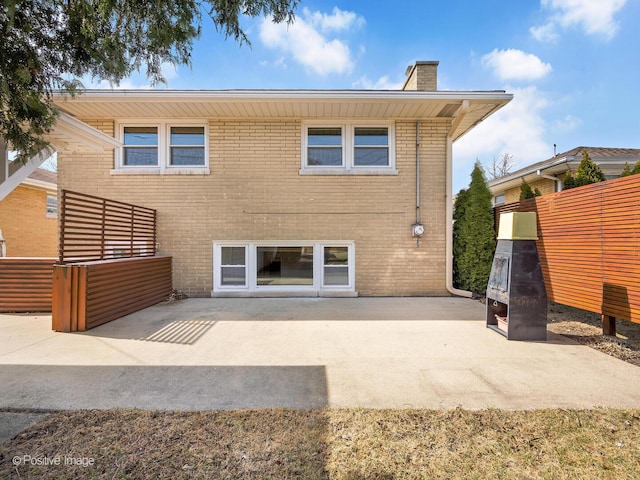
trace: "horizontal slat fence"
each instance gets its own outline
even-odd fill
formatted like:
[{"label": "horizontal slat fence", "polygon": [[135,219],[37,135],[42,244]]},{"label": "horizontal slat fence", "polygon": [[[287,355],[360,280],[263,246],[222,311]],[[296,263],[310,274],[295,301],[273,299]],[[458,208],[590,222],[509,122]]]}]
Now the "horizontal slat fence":
[{"label": "horizontal slat fence", "polygon": [[156,237],[156,210],[148,208],[62,189],[61,195],[60,222],[59,264],[130,257],[142,257],[155,255]]},{"label": "horizontal slat fence", "polygon": [[31,258],[5,257],[0,259],[0,312],[50,312],[52,303],[52,282],[53,268],[56,258]]},{"label": "horizontal slat fence", "polygon": [[147,258],[135,258],[90,262],[66,265],[56,265],[54,269],[54,288],[52,324],[54,330],[65,332],[84,331],[161,302],[169,296],[172,290],[172,257],[156,256]]},{"label": "horizontal slat fence", "polygon": [[[548,296],[550,300],[608,316],[640,323],[640,174],[542,196],[519,202],[518,211],[537,213],[539,235],[538,246]],[[507,210],[497,206],[496,216]]]}]

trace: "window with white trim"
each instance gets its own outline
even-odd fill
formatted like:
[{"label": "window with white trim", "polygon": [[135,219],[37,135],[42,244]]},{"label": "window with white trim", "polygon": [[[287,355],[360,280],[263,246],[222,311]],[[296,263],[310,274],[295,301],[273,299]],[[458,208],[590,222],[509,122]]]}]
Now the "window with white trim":
[{"label": "window with white trim", "polygon": [[123,147],[122,166],[158,166],[158,127],[132,126],[125,126],[123,129]]},{"label": "window with white trim", "polygon": [[120,124],[118,130],[123,146],[117,151],[116,160],[116,168],[111,173],[209,173],[208,164],[208,125],[196,122],[171,122],[125,121]]},{"label": "window with white trim", "polygon": [[392,123],[354,122],[334,123],[318,122],[307,122],[303,125],[301,174],[396,174],[395,163],[395,130]]},{"label": "window with white trim", "polygon": [[343,153],[344,148],[343,141],[343,131],[342,127],[309,127],[307,130],[307,166],[319,167],[317,166],[343,167]]},{"label": "window with white trim", "polygon": [[355,275],[354,268],[355,255],[353,242],[335,241],[310,242],[306,241],[279,241],[231,242],[214,243],[214,287],[213,294],[239,294],[260,296],[272,293],[293,293],[313,296],[319,293],[354,292]]},{"label": "window with white trim", "polygon": [[349,270],[350,266],[349,257],[349,246],[323,246],[323,275],[322,286],[345,286],[349,284]]},{"label": "window with white trim", "polygon": [[204,127],[198,126],[170,126],[170,166],[205,166],[205,136]]},{"label": "window with white trim", "polygon": [[220,285],[226,287],[246,287],[247,283],[247,247],[244,245],[238,245],[234,246],[220,246]]},{"label": "window with white trim", "polygon": [[57,195],[51,194],[47,194],[46,199],[46,218],[57,218],[58,212],[58,202]]},{"label": "window with white trim", "polygon": [[389,167],[389,131],[388,127],[354,127],[354,147],[353,162],[354,166],[359,167],[365,166],[370,167]]}]

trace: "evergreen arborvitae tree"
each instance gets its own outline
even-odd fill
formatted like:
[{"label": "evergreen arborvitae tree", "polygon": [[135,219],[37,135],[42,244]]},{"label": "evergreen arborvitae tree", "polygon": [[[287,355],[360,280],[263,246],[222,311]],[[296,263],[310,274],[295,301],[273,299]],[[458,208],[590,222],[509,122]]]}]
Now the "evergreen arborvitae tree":
[{"label": "evergreen arborvitae tree", "polygon": [[586,150],[583,149],[581,162],[577,170],[575,178],[577,186],[581,186],[606,181],[606,178],[599,166],[592,161]]},{"label": "evergreen arborvitae tree", "polygon": [[625,177],[631,175],[632,175],[632,170],[627,161],[621,173],[620,177]]},{"label": "evergreen arborvitae tree", "polygon": [[520,189],[520,195],[519,199],[520,201],[536,197],[541,195],[539,188],[532,189],[530,185],[523,178],[522,183]]},{"label": "evergreen arborvitae tree", "polygon": [[468,190],[462,189],[457,195],[454,205],[453,219],[454,223],[453,228],[453,284],[455,288],[463,289],[464,279],[463,271],[460,264],[463,254],[466,249],[466,244],[465,239],[462,233],[462,228],[464,225],[464,217],[466,208],[468,204]]},{"label": "evergreen arborvitae tree", "polygon": [[640,174],[640,160],[638,160],[635,164],[631,172],[631,174]]},{"label": "evergreen arborvitae tree", "polygon": [[479,162],[476,163],[471,176],[471,182],[463,197],[464,202],[462,211],[458,216],[457,245],[454,244],[454,251],[458,253],[455,263],[457,270],[456,274],[459,282],[458,288],[481,294],[485,293],[491,269],[496,243],[494,225],[494,219],[491,201],[492,195],[486,183],[484,172]]},{"label": "evergreen arborvitae tree", "polygon": [[576,182],[575,178],[569,170],[565,176],[565,177],[563,181],[563,189],[566,190],[579,186]]}]

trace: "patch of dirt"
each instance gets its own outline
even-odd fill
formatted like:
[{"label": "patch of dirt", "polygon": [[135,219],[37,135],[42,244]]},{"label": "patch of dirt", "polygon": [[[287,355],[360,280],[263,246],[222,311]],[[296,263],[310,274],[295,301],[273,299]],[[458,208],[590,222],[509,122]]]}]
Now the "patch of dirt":
[{"label": "patch of dirt", "polygon": [[615,337],[602,335],[602,324],[600,315],[564,305],[549,302],[548,311],[548,331],[565,336],[579,343],[587,345],[604,353],[635,365],[640,366],[640,324],[622,320],[616,320],[617,333]]}]

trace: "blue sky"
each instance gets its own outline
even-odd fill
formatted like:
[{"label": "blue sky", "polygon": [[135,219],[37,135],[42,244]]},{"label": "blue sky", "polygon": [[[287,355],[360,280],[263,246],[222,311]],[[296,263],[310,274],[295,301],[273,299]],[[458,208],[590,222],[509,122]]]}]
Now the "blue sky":
[{"label": "blue sky", "polygon": [[[205,18],[203,34],[193,49],[193,67],[165,68],[170,89],[370,89],[395,89],[403,85],[405,68],[418,60],[439,60],[439,90],[504,90],[515,95],[511,103],[454,144],[454,193],[466,186],[476,157],[485,165],[506,152],[514,156],[518,168],[552,157],[554,142],[559,153],[580,146],[640,148],[640,120],[637,108],[640,104],[640,0],[471,0],[382,2],[378,0],[358,1],[301,1],[294,25],[275,25],[264,19],[247,19],[242,23],[253,45],[241,46],[217,33],[209,20]],[[120,88],[146,88],[143,76],[126,79]]]}]

